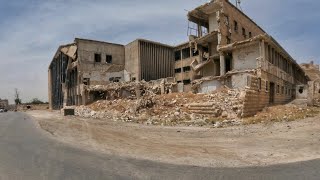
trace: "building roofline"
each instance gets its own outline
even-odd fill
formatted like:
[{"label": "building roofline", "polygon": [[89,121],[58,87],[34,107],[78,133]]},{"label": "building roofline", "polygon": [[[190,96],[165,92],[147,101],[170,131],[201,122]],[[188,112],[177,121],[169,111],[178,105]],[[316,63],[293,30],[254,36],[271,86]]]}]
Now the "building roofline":
[{"label": "building roofline", "polygon": [[75,38],[74,42],[75,41],[76,44],[78,41],[84,41],[91,42],[100,43],[114,45],[121,46],[125,46],[121,44],[108,42],[96,40],[89,39],[79,38]]},{"label": "building roofline", "polygon": [[[237,11],[243,15],[249,20],[263,32],[266,33],[263,28],[259,26],[256,22],[243,12],[240,10],[233,4],[228,0],[223,0],[227,3],[233,8]],[[192,13],[190,12],[197,11],[195,10],[200,11],[203,13],[205,12],[201,11],[202,8],[216,2],[212,1],[207,3],[206,3],[195,8],[191,11],[188,12],[188,16]]]},{"label": "building roofline", "polygon": [[187,41],[182,43],[181,43],[174,46],[174,48],[177,48],[182,47],[188,45],[189,45],[189,41]]},{"label": "building roofline", "polygon": [[139,38],[135,40],[132,42],[139,41],[150,43],[157,44],[157,45],[164,46],[169,48],[173,48],[175,47],[167,44],[166,44],[155,41],[150,40],[146,39]]}]

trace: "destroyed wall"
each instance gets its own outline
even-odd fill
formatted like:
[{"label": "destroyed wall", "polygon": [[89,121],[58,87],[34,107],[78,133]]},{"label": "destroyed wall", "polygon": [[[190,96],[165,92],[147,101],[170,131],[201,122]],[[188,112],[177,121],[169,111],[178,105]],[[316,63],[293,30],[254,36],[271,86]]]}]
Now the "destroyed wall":
[{"label": "destroyed wall", "polygon": [[259,58],[260,58],[259,45],[258,41],[257,43],[254,44],[249,46],[233,50],[232,52],[233,56],[232,61],[232,67],[233,71],[240,71],[253,69],[257,69],[258,65],[257,63]]},{"label": "destroyed wall", "polygon": [[315,106],[316,106],[320,107],[320,79],[316,79],[318,80],[310,81],[309,80],[308,87],[309,85],[308,94],[308,105]]}]

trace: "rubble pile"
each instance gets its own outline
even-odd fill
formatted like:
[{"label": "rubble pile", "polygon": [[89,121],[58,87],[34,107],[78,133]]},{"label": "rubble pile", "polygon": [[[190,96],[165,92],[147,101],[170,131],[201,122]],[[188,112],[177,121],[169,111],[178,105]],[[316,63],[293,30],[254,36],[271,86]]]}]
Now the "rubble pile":
[{"label": "rubble pile", "polygon": [[134,82],[122,82],[112,83],[105,85],[95,85],[85,86],[85,90],[88,92],[104,92],[108,100],[113,99],[124,98],[135,99],[145,95],[145,93],[154,94],[159,94],[168,93],[172,92],[172,89],[176,83],[168,83],[163,79],[161,82],[157,81],[152,81],[148,82],[144,81]]},{"label": "rubble pile", "polygon": [[[177,93],[157,95],[152,91],[147,91],[140,98],[132,99],[125,98],[112,100],[100,100],[90,105],[77,107],[75,111],[78,116],[94,118],[108,119],[118,121],[132,122],[157,125],[177,125],[181,124],[186,125],[196,125],[200,126],[208,124],[214,124],[215,127],[221,127],[225,125],[237,125],[241,123],[238,117],[241,115],[243,105],[243,101],[241,99],[241,92],[238,90],[233,90],[224,88],[209,94]],[[201,104],[208,105],[202,109]],[[195,109],[195,104],[199,105]]]}]

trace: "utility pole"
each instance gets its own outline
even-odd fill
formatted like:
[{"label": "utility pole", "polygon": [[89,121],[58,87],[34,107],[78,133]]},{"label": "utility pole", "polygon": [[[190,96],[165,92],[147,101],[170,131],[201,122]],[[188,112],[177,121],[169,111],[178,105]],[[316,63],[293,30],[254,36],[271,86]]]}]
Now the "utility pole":
[{"label": "utility pole", "polygon": [[241,4],[241,0],[235,0],[236,2],[236,7],[242,11]]}]

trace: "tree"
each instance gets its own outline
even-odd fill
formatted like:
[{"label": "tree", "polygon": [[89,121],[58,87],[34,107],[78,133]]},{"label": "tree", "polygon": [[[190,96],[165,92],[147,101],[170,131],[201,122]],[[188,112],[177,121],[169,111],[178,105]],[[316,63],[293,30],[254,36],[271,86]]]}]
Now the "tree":
[{"label": "tree", "polygon": [[28,104],[35,104],[35,105],[39,104],[43,104],[45,103],[37,98],[33,98],[31,102]]},{"label": "tree", "polygon": [[15,99],[14,100],[16,105],[18,105],[22,103],[20,98],[20,94],[17,88],[15,88]]}]

